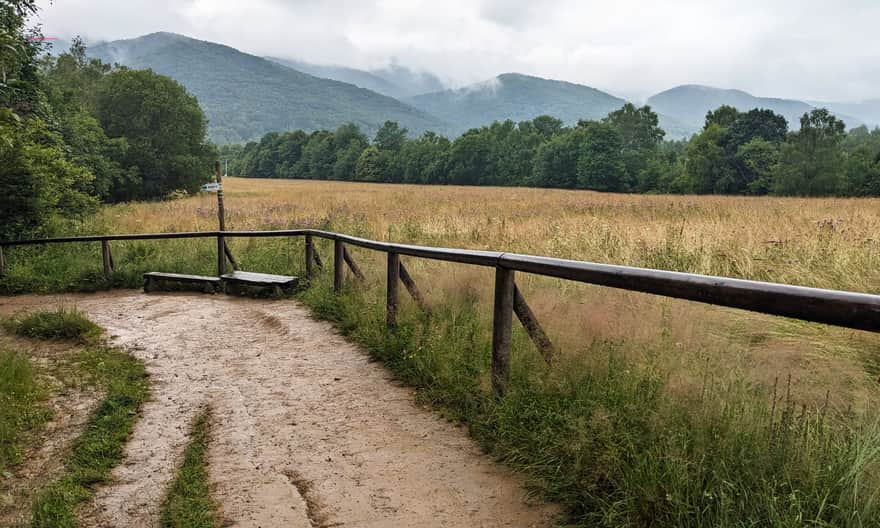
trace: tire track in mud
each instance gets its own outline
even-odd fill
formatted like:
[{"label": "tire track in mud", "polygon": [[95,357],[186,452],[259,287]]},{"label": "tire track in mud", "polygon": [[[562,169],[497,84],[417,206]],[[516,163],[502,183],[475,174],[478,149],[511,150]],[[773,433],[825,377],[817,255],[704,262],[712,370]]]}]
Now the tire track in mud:
[{"label": "tire track in mud", "polygon": [[245,299],[197,294],[145,294],[129,291],[80,296],[25,296],[0,298],[0,312],[61,303],[76,304],[113,335],[114,342],[144,360],[153,380],[153,394],[127,448],[127,460],[113,472],[114,484],[100,488],[93,502],[82,512],[85,526],[156,526],[160,504],[187,441],[188,426],[203,403],[213,406],[216,425],[208,453],[211,479],[227,525],[244,527],[421,526],[551,526],[556,508],[528,503],[521,481],[483,455],[462,429],[415,405],[412,390],[399,386],[381,366],[369,361],[364,352],[340,337],[328,323],[316,321],[295,301]]}]

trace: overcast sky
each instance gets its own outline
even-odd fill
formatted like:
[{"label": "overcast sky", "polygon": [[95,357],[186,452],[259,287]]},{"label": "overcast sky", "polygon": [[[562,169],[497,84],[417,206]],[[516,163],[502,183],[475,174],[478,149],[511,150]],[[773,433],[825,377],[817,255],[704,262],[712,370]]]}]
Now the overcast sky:
[{"label": "overcast sky", "polygon": [[502,72],[517,72],[587,84],[624,96],[639,98],[679,84],[696,83],[744,89],[758,95],[824,100],[856,100],[880,97],[880,0],[440,0],[61,0],[43,1],[40,17],[46,36],[69,37],[78,34],[91,41],[127,38],[158,31],[169,31],[230,45],[248,53],[279,56],[362,68],[383,66],[392,60],[411,67],[431,71],[454,86],[490,78]]}]

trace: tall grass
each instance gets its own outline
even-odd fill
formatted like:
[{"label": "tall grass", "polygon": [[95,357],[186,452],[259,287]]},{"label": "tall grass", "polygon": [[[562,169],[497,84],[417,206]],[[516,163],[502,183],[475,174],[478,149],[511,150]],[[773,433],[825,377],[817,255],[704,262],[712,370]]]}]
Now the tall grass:
[{"label": "tall grass", "polygon": [[0,479],[6,473],[8,468],[20,462],[25,440],[28,434],[34,431],[50,417],[51,411],[43,404],[48,394],[46,389],[39,379],[37,370],[27,355],[17,351],[0,349]]},{"label": "tall grass", "polygon": [[430,318],[409,310],[397,331],[386,331],[382,307],[372,294],[353,288],[336,297],[328,280],[321,279],[302,298],[320,316],[334,320],[342,331],[363,345],[405,381],[419,388],[419,398],[467,424],[472,435],[493,455],[528,476],[537,492],[564,505],[571,521],[581,526],[875,526],[880,520],[880,426],[875,418],[834,411],[825,403],[817,408],[799,404],[788,380],[782,380],[774,393],[737,378],[707,379],[699,393],[681,396],[668,388],[672,372],[658,360],[668,343],[640,353],[649,360],[637,363],[628,360],[632,353],[627,343],[595,339],[554,368],[545,365],[520,332],[515,336],[510,389],[503,399],[495,399],[490,392],[490,333],[474,298],[463,297],[434,309]]},{"label": "tall grass", "polygon": [[[430,318],[406,302],[398,331],[385,330],[382,256],[352,248],[368,280],[336,297],[325,272],[300,296],[317,315],[333,321],[419,392],[419,396],[452,418],[462,420],[489,452],[529,476],[536,491],[564,505],[572,522],[585,526],[869,526],[878,525],[878,409],[880,394],[876,380],[880,340],[874,335],[522,274],[516,280],[560,352],[552,367],[545,365],[520,328],[515,329],[510,392],[501,400],[491,397],[489,374],[491,294],[490,270],[408,258],[406,265],[433,307]],[[431,245],[491,249],[869,292],[880,292],[880,200],[627,196],[571,191],[378,185],[230,179],[226,186],[228,223],[231,229],[324,228],[372,238]],[[213,240],[112,243],[117,272],[109,281],[101,276],[98,244],[9,250],[9,274],[0,280],[1,292],[83,290],[140,285],[142,271],[212,273],[216,260]],[[216,199],[210,196],[162,203],[115,206],[70,232],[134,232],[215,229]],[[303,243],[297,239],[232,239],[232,251],[246,270],[302,275]],[[319,240],[318,251],[332,267],[330,245]]]}]

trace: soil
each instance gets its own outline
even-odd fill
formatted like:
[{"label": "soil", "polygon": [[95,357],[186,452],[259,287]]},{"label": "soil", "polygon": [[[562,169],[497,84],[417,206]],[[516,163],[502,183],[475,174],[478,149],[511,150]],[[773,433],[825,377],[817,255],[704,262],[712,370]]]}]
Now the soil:
[{"label": "soil", "polygon": [[416,404],[412,390],[399,385],[381,365],[371,362],[364,351],[339,336],[330,324],[312,319],[306,309],[295,301],[234,298],[220,295],[124,292],[67,296],[24,296],[0,298],[0,314],[27,308],[75,304],[112,335],[112,342],[144,360],[153,382],[153,399],[146,405],[127,448],[126,462],[114,470],[112,483],[99,489],[92,503],[83,509],[84,526],[156,526],[161,502],[185,447],[189,426],[203,405],[212,407],[214,424],[209,451],[209,464],[215,499],[222,505],[223,525],[241,527],[433,526],[494,527],[552,526],[558,509],[530,500],[519,478],[484,455],[461,427]]}]

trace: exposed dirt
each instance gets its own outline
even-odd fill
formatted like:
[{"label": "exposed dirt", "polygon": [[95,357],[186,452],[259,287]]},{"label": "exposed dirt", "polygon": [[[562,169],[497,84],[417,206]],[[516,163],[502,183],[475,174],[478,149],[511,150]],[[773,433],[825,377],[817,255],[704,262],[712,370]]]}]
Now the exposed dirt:
[{"label": "exposed dirt", "polygon": [[225,525],[246,527],[425,526],[551,526],[556,509],[528,501],[520,480],[482,454],[464,430],[415,405],[411,389],[400,387],[380,365],[369,362],[365,353],[336,334],[328,323],[313,320],[305,309],[294,301],[255,300],[196,294],[145,294],[130,291],[88,296],[29,296],[0,298],[0,313],[28,307],[75,303],[114,336],[114,341],[144,360],[153,380],[154,399],[146,405],[127,449],[127,462],[114,471],[114,483],[102,488],[84,514],[84,524],[92,526],[155,526],[160,504],[185,444],[188,426],[201,405],[210,403],[216,413],[209,459],[216,500],[223,505]]},{"label": "exposed dirt", "polygon": [[29,526],[31,515],[31,508],[35,491],[58,476],[63,468],[61,462],[72,442],[81,432],[91,411],[102,397],[100,392],[85,386],[71,375],[72,370],[66,363],[67,356],[77,352],[80,347],[41,342],[4,335],[0,332],[0,345],[8,349],[25,351],[41,368],[41,375],[49,378],[51,395],[45,405],[52,411],[52,418],[37,433],[42,441],[29,442],[31,447],[23,454],[22,463],[9,470],[9,475],[0,475],[0,526],[11,528]]}]

